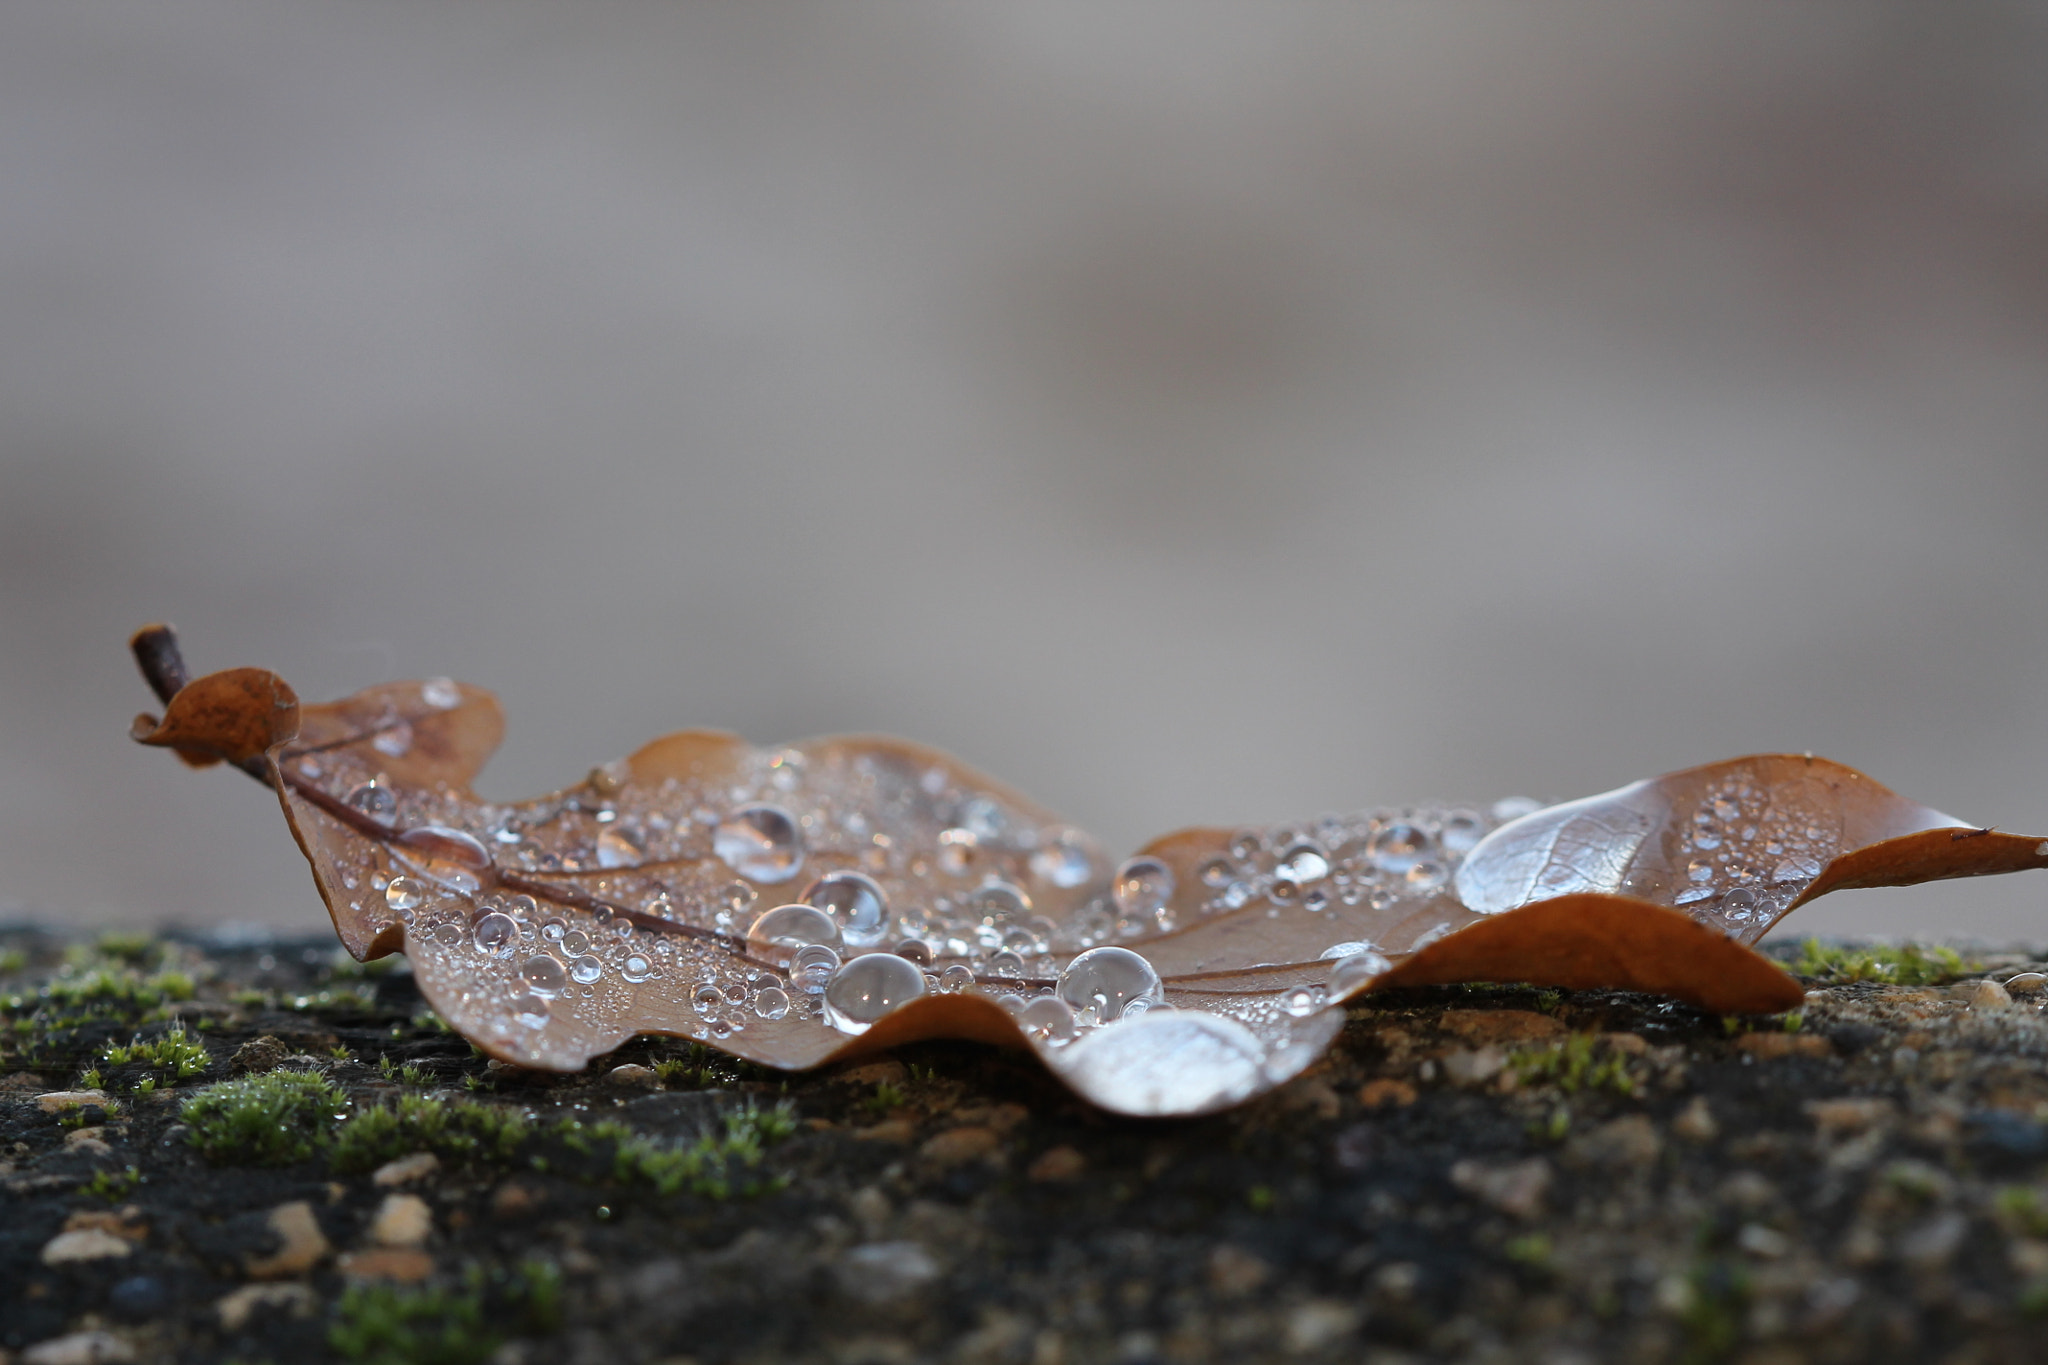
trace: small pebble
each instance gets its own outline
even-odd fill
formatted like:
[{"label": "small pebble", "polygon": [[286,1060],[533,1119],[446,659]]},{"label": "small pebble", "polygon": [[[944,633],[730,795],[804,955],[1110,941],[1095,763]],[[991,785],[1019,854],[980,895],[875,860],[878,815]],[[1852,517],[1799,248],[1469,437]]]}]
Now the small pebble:
[{"label": "small pebble", "polygon": [[1719,1127],[1705,1098],[1695,1096],[1672,1122],[1673,1135],[1690,1142],[1710,1142],[1719,1135]]},{"label": "small pebble", "polygon": [[1088,1162],[1082,1153],[1070,1145],[1060,1145],[1047,1150],[1033,1162],[1026,1172],[1028,1179],[1043,1183],[1062,1183],[1078,1179],[1085,1171]]},{"label": "small pebble", "polygon": [[606,1078],[609,1084],[626,1088],[653,1089],[659,1086],[659,1074],[653,1069],[643,1065],[627,1063],[614,1067],[607,1074]]},{"label": "small pebble", "polygon": [[216,1301],[215,1310],[222,1327],[230,1332],[243,1330],[258,1312],[290,1315],[301,1319],[311,1317],[317,1306],[317,1298],[308,1286],[295,1283],[245,1285]]},{"label": "small pebble", "polygon": [[437,1155],[431,1152],[419,1152],[395,1159],[378,1168],[372,1175],[372,1185],[382,1188],[396,1187],[429,1177],[438,1171],[440,1164]]},{"label": "small pebble", "polygon": [[1461,1160],[1450,1167],[1449,1178],[1453,1186],[1499,1210],[1521,1219],[1534,1218],[1541,1212],[1544,1198],[1553,1180],[1553,1170],[1544,1158],[1534,1157],[1522,1161],[1496,1164],[1470,1159]]},{"label": "small pebble", "polygon": [[380,1247],[347,1253],[338,1260],[336,1268],[345,1278],[356,1280],[380,1280],[414,1284],[432,1275],[434,1264],[432,1257],[422,1249],[398,1247]]},{"label": "small pebble", "polygon": [[851,1248],[840,1257],[834,1272],[838,1287],[845,1296],[865,1303],[878,1305],[904,1299],[922,1289],[938,1278],[941,1272],[935,1260],[923,1245],[909,1240],[865,1244]]},{"label": "small pebble", "polygon": [[1444,1075],[1453,1085],[1468,1086],[1482,1084],[1501,1072],[1507,1066],[1507,1055],[1499,1046],[1488,1045],[1475,1049],[1463,1049],[1451,1052],[1441,1059]]},{"label": "small pebble", "polygon": [[87,1106],[105,1107],[107,1096],[103,1090],[56,1091],[43,1093],[36,1096],[36,1103],[43,1114],[59,1113]]},{"label": "small pebble", "polygon": [[245,1271],[254,1279],[293,1279],[305,1274],[329,1254],[332,1247],[321,1230],[309,1202],[295,1201],[271,1209],[266,1221],[269,1229],[278,1238],[277,1251],[267,1255],[250,1255],[244,1262]]},{"label": "small pebble", "polygon": [[47,1265],[88,1262],[130,1256],[134,1248],[128,1240],[100,1229],[91,1228],[60,1233],[44,1245],[40,1254],[42,1262]]},{"label": "small pebble", "polygon": [[1995,981],[1987,979],[1972,983],[1967,1001],[1971,1008],[1983,1010],[2012,1008],[2014,1002],[2007,987]]},{"label": "small pebble", "polygon": [[1252,1253],[1229,1243],[1223,1243],[1214,1248],[1208,1259],[1207,1278],[1210,1289],[1224,1298],[1240,1298],[1255,1292],[1271,1278],[1272,1268],[1268,1262]]},{"label": "small pebble", "polygon": [[1002,1140],[993,1129],[979,1126],[962,1126],[942,1132],[927,1140],[920,1148],[920,1156],[941,1166],[952,1166],[971,1160],[991,1157],[999,1152]]},{"label": "small pebble", "polygon": [[1357,1330],[1362,1316],[1358,1307],[1329,1299],[1311,1299],[1291,1309],[1284,1322],[1283,1345],[1290,1354],[1303,1355],[1320,1353]]},{"label": "small pebble", "polygon": [[79,1332],[47,1340],[30,1347],[20,1355],[21,1365],[128,1365],[138,1359],[135,1350],[127,1341],[108,1332],[95,1330]]},{"label": "small pebble", "polygon": [[2024,972],[2007,979],[2003,986],[2009,995],[2036,995],[2048,990],[2048,975],[2040,972]]},{"label": "small pebble", "polygon": [[1759,1223],[1748,1223],[1743,1226],[1737,1237],[1737,1245],[1747,1253],[1765,1259],[1780,1259],[1790,1251],[1792,1246],[1791,1240],[1783,1233]]},{"label": "small pebble", "polygon": [[390,1194],[384,1198],[372,1222],[369,1233],[371,1240],[380,1246],[409,1248],[421,1246],[432,1232],[432,1210],[420,1196],[408,1194]]}]

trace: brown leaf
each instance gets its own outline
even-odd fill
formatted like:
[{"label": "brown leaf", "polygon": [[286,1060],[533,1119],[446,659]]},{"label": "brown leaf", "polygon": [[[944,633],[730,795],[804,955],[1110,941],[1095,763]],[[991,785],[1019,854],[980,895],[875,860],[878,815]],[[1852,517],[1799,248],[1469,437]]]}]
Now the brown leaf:
[{"label": "brown leaf", "polygon": [[1113,1111],[1146,1115],[1206,1113],[1271,1089],[1309,1066],[1343,1025],[1342,1000],[1388,986],[1484,979],[1664,992],[1721,1013],[1784,1009],[1801,998],[1797,983],[1744,945],[1794,904],[1827,889],[2042,865],[2039,842],[1968,830],[1824,760],[1766,756],[1696,769],[1564,806],[1384,810],[1259,830],[1185,830],[1114,868],[1096,842],[1024,797],[935,751],[894,739],[842,736],[765,751],[715,731],[671,734],[554,795],[504,806],[480,800],[469,786],[503,732],[494,698],[444,679],[387,685],[299,711],[281,681],[259,670],[236,670],[184,684],[145,741],[243,764],[273,783],[344,943],[360,958],[404,948],[426,999],[462,1034],[491,1055],[527,1066],[571,1071],[637,1033],[679,1034],[775,1068],[803,1068],[938,1036],[1029,1048],[1078,1093]]}]

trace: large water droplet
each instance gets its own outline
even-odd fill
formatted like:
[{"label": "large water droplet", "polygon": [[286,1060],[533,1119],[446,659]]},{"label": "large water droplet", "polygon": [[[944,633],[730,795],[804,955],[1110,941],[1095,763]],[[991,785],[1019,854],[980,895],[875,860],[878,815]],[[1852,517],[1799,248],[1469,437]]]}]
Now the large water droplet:
[{"label": "large water droplet", "polygon": [[802,901],[827,912],[838,925],[844,942],[857,947],[875,946],[884,938],[890,927],[890,911],[885,893],[873,879],[855,871],[836,871],[817,878],[803,894]]},{"label": "large water droplet", "polygon": [[438,677],[424,681],[421,686],[421,698],[427,706],[439,710],[453,709],[461,703],[461,693],[459,687],[451,678]]},{"label": "large water droplet", "polygon": [[791,1002],[788,993],[780,987],[771,985],[764,987],[755,994],[753,1000],[753,1009],[756,1015],[765,1020],[780,1020],[788,1014]]},{"label": "large water droplet", "polygon": [[1171,899],[1175,890],[1175,877],[1171,867],[1158,858],[1140,855],[1127,860],[1117,869],[1112,886],[1113,899],[1120,914],[1136,918],[1155,918]]},{"label": "large water droplet", "polygon": [[692,998],[693,1007],[700,1016],[711,1017],[722,1011],[726,1004],[725,996],[716,983],[707,981],[701,983],[695,988]]},{"label": "large water droplet", "polygon": [[956,993],[972,988],[975,984],[975,975],[972,969],[962,964],[955,963],[948,966],[940,973],[940,989],[949,993]]},{"label": "large water droplet", "polygon": [[1055,838],[1035,851],[1030,858],[1030,867],[1035,875],[1057,887],[1067,889],[1082,885],[1094,875],[1093,864],[1085,838],[1073,830],[1062,830]]},{"label": "large water droplet", "polygon": [[384,726],[375,733],[371,741],[373,747],[388,756],[395,757],[403,756],[411,749],[414,737],[411,725],[401,719]]},{"label": "large water droplet", "polygon": [[1015,952],[1007,950],[995,952],[988,960],[988,970],[990,975],[1010,979],[1016,979],[1024,977],[1026,973],[1026,966],[1023,958]]},{"label": "large water droplet", "polygon": [[773,805],[757,804],[742,807],[716,826],[712,845],[717,856],[739,874],[757,882],[773,884],[789,880],[800,870],[804,852],[800,828],[787,812]]},{"label": "large water droplet", "polygon": [[977,795],[962,802],[956,815],[955,824],[973,835],[978,843],[986,844],[999,841],[1007,830],[1008,818],[1001,806],[991,798]]},{"label": "large water droplet", "polygon": [[1275,868],[1275,876],[1283,881],[1303,886],[1319,881],[1329,874],[1330,864],[1323,850],[1311,842],[1302,842],[1290,846],[1283,852]]},{"label": "large water droplet", "polygon": [[395,911],[413,911],[427,899],[428,889],[419,879],[403,876],[392,879],[385,889],[384,895],[388,906]]},{"label": "large water droplet", "polygon": [[927,987],[924,974],[915,964],[893,954],[875,953],[854,958],[841,966],[824,991],[825,1017],[836,1028],[849,1034],[861,1034],[882,1018],[925,993]]},{"label": "large water droplet", "polygon": [[394,842],[394,850],[423,876],[465,893],[474,892],[495,880],[495,866],[490,854],[479,841],[465,832],[440,826],[421,826],[398,835]]},{"label": "large water droplet", "polygon": [[627,954],[620,966],[620,974],[627,982],[636,983],[644,981],[653,974],[653,963],[645,956],[638,954]]},{"label": "large water droplet", "polygon": [[492,912],[479,917],[473,928],[473,940],[478,951],[494,957],[505,957],[511,954],[518,939],[518,926],[511,917],[502,913]]},{"label": "large water droplet", "polygon": [[348,805],[378,821],[388,825],[396,815],[397,803],[395,794],[388,788],[372,782],[355,786],[344,799]]},{"label": "large water droplet", "polygon": [[1107,1024],[1122,1016],[1130,1002],[1143,1000],[1147,1006],[1163,998],[1160,977],[1148,961],[1137,953],[1118,946],[1104,946],[1079,954],[1061,974],[1056,988],[1058,996],[1078,1013],[1093,1009],[1095,1020]]},{"label": "large water droplet", "polygon": [[644,856],[644,849],[637,835],[631,831],[614,824],[605,827],[600,833],[596,842],[596,855],[599,867],[609,869],[636,867]]},{"label": "large water droplet", "polygon": [[820,945],[836,949],[844,942],[839,926],[828,913],[811,905],[789,904],[767,910],[757,917],[748,931],[749,940],[762,945],[788,947]]},{"label": "large water droplet", "polygon": [[791,985],[810,993],[821,991],[839,967],[841,960],[837,951],[822,945],[807,945],[797,950],[791,961]]},{"label": "large water droplet", "polygon": [[555,994],[560,992],[567,980],[567,974],[562,964],[552,956],[541,954],[529,958],[520,965],[520,976],[534,991],[546,994]]},{"label": "large water droplet", "polygon": [[1444,849],[1451,854],[1462,854],[1473,848],[1485,833],[1485,822],[1477,812],[1467,809],[1458,809],[1448,812],[1441,821],[1439,838]]},{"label": "large water droplet", "polygon": [[1391,969],[1390,961],[1380,952],[1369,949],[1339,957],[1329,973],[1329,994],[1334,997],[1343,996],[1375,977]]},{"label": "large water droplet", "polygon": [[515,998],[512,1003],[515,1021],[526,1027],[539,1029],[549,1022],[549,1003],[542,995],[528,991]]},{"label": "large water droplet", "polygon": [[603,969],[601,961],[593,955],[585,954],[574,959],[569,966],[569,976],[580,984],[588,985],[597,981],[602,975]]},{"label": "large water droplet", "polygon": [[572,955],[583,954],[589,949],[590,943],[589,936],[580,930],[571,929],[560,935],[559,941],[564,951]]},{"label": "large water droplet", "polygon": [[1419,826],[1403,822],[1395,822],[1382,827],[1373,834],[1368,845],[1368,856],[1375,865],[1387,872],[1404,874],[1426,856],[1430,843],[1429,833]]}]

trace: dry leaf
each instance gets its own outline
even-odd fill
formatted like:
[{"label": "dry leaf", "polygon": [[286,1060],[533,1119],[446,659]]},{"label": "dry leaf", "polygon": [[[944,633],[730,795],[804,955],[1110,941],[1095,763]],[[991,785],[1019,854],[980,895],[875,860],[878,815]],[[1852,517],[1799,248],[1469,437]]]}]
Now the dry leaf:
[{"label": "dry leaf", "polygon": [[1569,804],[1381,810],[1263,829],[1182,831],[1116,866],[1093,839],[1011,790],[937,752],[894,739],[843,736],[764,751],[716,731],[671,734],[554,795],[506,806],[480,801],[470,784],[503,733],[491,694],[444,679],[388,684],[324,706],[301,707],[274,675],[246,668],[187,681],[168,627],[137,636],[136,655],[167,705],[165,721],[138,720],[135,737],[195,761],[230,760],[274,785],[344,943],[359,959],[404,949],[427,1001],[481,1050],[524,1066],[573,1071],[639,1032],[683,1035],[768,1066],[796,1070],[934,1036],[1029,1047],[1074,1090],[1107,1109],[1137,1115],[1195,1114],[1234,1105],[1291,1078],[1320,1056],[1343,1023],[1342,1000],[1386,986],[1476,980],[1659,991],[1722,1013],[1786,1009],[1802,998],[1797,982],[1745,945],[1797,904],[1838,886],[1884,885],[2048,865],[2048,843],[1964,827],[1826,760],[1770,755],[1697,768]]}]

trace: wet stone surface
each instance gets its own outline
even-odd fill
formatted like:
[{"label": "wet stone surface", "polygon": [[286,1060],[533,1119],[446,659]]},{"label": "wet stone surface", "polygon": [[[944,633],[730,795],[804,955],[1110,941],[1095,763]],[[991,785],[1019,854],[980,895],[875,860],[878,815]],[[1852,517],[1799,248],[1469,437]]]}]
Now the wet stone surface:
[{"label": "wet stone surface", "polygon": [[1328,1058],[1283,1090],[1216,1118],[1174,1122],[1117,1120],[1078,1101],[1024,1054],[936,1043],[838,1070],[782,1077],[670,1040],[638,1039],[573,1076],[536,1075],[486,1061],[424,1011],[402,961],[358,967],[324,941],[117,938],[85,943],[21,928],[0,934],[0,1340],[8,1364],[33,1361],[978,1362],[1048,1365],[1159,1361],[2017,1361],[2038,1359],[2048,1324],[2048,1018],[2033,956],[2010,952],[1816,976],[1799,1016],[1725,1020],[1644,996],[1485,987],[1408,992],[1355,1008]]}]

